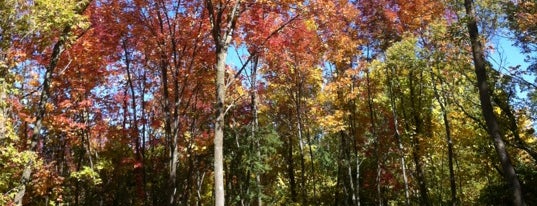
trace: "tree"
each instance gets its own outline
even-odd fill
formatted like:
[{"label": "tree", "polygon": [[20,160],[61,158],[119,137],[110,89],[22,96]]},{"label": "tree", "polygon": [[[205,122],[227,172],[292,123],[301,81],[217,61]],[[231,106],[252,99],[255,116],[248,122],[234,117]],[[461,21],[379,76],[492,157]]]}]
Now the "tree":
[{"label": "tree", "polygon": [[479,95],[481,104],[481,108],[487,127],[488,134],[493,138],[495,148],[500,160],[505,181],[510,185],[510,189],[512,192],[513,198],[512,200],[514,205],[525,205],[521,186],[509,156],[506,150],[505,145],[499,130],[499,126],[495,115],[493,109],[490,96],[489,84],[487,80],[487,63],[485,59],[482,43],[479,39],[479,33],[473,7],[473,0],[465,0],[464,7],[465,5],[466,14],[468,19],[467,26],[471,44],[478,89],[479,89]]},{"label": "tree", "polygon": [[[496,52],[493,43],[484,43],[505,22],[505,30],[518,36],[518,47],[533,48],[533,0],[503,4],[508,18],[502,23],[500,5],[487,1],[475,2],[475,12],[464,14],[461,3],[447,1],[365,0],[262,1],[240,0],[223,1],[157,0],[96,0],[92,1],[8,0],[0,4],[0,65],[0,204],[52,205],[57,204],[92,205],[258,205],[307,204],[378,205],[406,204],[437,205],[510,204],[509,186],[501,178],[518,176],[526,204],[534,202],[533,189],[526,187],[537,182],[533,104],[521,96],[534,94],[535,86],[529,79],[534,66],[525,69],[503,64],[496,68],[486,62],[485,55]],[[498,153],[513,155],[511,166],[518,173],[510,176],[502,167]],[[505,149],[497,151],[489,136],[504,141]],[[495,136],[486,127],[491,115],[496,119]],[[489,92],[479,92],[484,82]]]},{"label": "tree", "polygon": [[[225,205],[224,192],[223,143],[224,133],[224,118],[226,110],[225,100],[226,98],[225,65],[228,49],[232,40],[239,16],[242,9],[242,4],[240,0],[225,3],[221,1],[215,4],[214,4],[212,0],[205,0],[206,6],[208,11],[212,29],[212,36],[215,43],[215,51],[216,61],[214,67],[216,71],[215,84],[216,82],[216,102],[215,106],[216,116],[214,127],[214,163],[215,193],[215,205],[221,206]],[[229,10],[225,9],[230,5]]]}]

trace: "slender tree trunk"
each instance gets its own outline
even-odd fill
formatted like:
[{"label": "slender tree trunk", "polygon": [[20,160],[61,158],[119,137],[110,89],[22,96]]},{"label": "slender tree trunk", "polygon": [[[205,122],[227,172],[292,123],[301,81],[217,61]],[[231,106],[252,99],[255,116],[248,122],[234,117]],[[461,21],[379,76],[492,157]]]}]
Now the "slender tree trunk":
[{"label": "slender tree trunk", "polygon": [[[31,145],[30,150],[36,152],[37,152],[37,147],[40,137],[41,139],[40,133],[43,126],[42,121],[45,114],[45,104],[49,97],[50,93],[50,81],[52,81],[52,76],[65,47],[66,41],[71,30],[71,26],[66,26],[63,30],[59,39],[55,44],[52,51],[51,58],[49,64],[46,68],[45,75],[43,82],[43,89],[39,100],[37,109],[36,114],[36,120],[31,141]],[[22,204],[26,189],[26,184],[30,181],[32,170],[33,164],[32,160],[26,164],[21,180],[21,184],[19,187],[19,191],[16,195],[14,199],[14,204],[18,206]],[[85,0],[80,2],[79,2],[75,9],[75,13],[82,14],[93,0]]]},{"label": "slender tree trunk", "polygon": [[341,186],[340,188],[341,182],[341,158],[342,160],[341,156],[342,156],[340,153],[340,158],[336,160],[337,162],[337,173],[335,189],[334,200],[334,205],[339,205],[339,193]]},{"label": "slender tree trunk", "polygon": [[[388,80],[390,94],[390,98],[392,110],[394,129],[394,137],[395,137],[398,144],[398,147],[400,154],[401,169],[402,169],[404,183],[405,189],[405,203],[407,206],[410,205],[409,189],[407,176],[406,173],[406,164],[404,156],[404,149],[398,127],[398,119],[396,107],[395,97],[394,95],[392,79]],[[394,72],[392,67],[392,69],[391,74],[395,73]]]},{"label": "slender tree trunk", "polygon": [[[146,184],[147,186],[147,172],[148,168],[146,165],[146,157],[145,153],[146,149],[146,126],[147,124],[145,123],[147,119],[145,112],[145,100],[144,100],[146,88],[146,74],[144,70],[142,81],[142,85],[141,104],[141,116],[143,124],[142,125],[142,129],[141,134],[142,132],[142,137],[141,142],[142,140],[141,148],[141,152],[143,163],[142,161],[143,167],[143,172],[142,170],[143,176],[143,178],[144,188]],[[148,200],[149,195],[149,191],[145,189],[145,196],[146,196],[144,204],[149,204],[149,198]]]},{"label": "slender tree trunk", "polygon": [[136,160],[140,166],[139,168],[135,168],[135,175],[137,179],[136,183],[137,193],[136,195],[141,195],[142,202],[145,202],[145,191],[144,170],[143,157],[141,153],[140,137],[140,133],[138,127],[137,106],[134,86],[132,78],[133,75],[131,69],[131,63],[130,54],[128,50],[127,39],[122,42],[124,51],[125,59],[124,58],[126,73],[127,71],[127,85],[128,85],[131,97],[131,106],[133,122],[131,126],[132,128],[131,133],[135,147],[135,156]]},{"label": "slender tree trunk", "polygon": [[287,153],[288,151],[287,158],[287,168],[289,177],[290,189],[291,195],[291,199],[293,202],[297,202],[296,182],[295,180],[294,167],[293,154],[292,156],[293,151],[293,147],[291,135],[287,135],[288,137],[288,146]]},{"label": "slender tree trunk", "polygon": [[316,176],[314,162],[314,155],[312,147],[312,143],[311,136],[309,132],[310,131],[306,129],[306,137],[308,141],[309,151],[311,163],[311,174],[313,189],[313,197],[316,198],[317,191],[316,190]]},{"label": "slender tree trunk", "polygon": [[[406,172],[406,164],[404,156],[404,149],[398,129],[395,129],[395,135],[394,135],[396,139],[398,144],[398,148],[400,153],[400,157],[401,167],[403,175],[403,179],[405,188],[405,203],[407,206],[411,204],[410,203],[408,180]],[[394,122],[397,123],[397,121],[395,118]]]},{"label": "slender tree trunk", "polygon": [[450,178],[450,187],[451,191],[452,205],[458,205],[458,201],[456,193],[456,181],[455,177],[453,159],[454,159],[453,142],[452,143],[450,124],[445,106],[441,103],[440,103],[443,115],[443,119],[445,127],[447,146],[448,144],[448,162]]},{"label": "slender tree trunk", "polygon": [[[453,159],[454,159],[453,144],[451,136],[451,129],[449,120],[448,115],[448,99],[444,94],[442,99],[441,96],[436,86],[435,75],[433,69],[429,67],[430,69],[435,97],[440,106],[442,112],[442,116],[444,124],[446,136],[446,141],[448,148],[448,163],[450,179],[451,203],[452,206],[458,205],[458,201],[456,193],[456,183],[454,170]],[[440,85],[443,85],[442,81]]]},{"label": "slender tree trunk", "polygon": [[456,183],[454,171],[453,161],[454,155],[453,148],[453,144],[451,136],[451,132],[450,125],[447,114],[447,112],[444,107],[443,110],[443,119],[445,127],[446,136],[446,140],[448,145],[448,162],[450,178],[451,199],[451,202],[453,206],[458,205],[458,201],[456,193]]},{"label": "slender tree trunk", "polygon": [[169,95],[168,84],[168,65],[161,59],[161,78],[163,94],[164,118],[164,133],[165,139],[167,143],[166,149],[169,154],[169,172],[168,177],[169,175],[169,204],[172,205],[174,201],[175,192],[176,188],[176,176],[175,170],[173,167],[173,159],[172,154],[173,147],[171,143],[173,137],[171,129],[171,119]]},{"label": "slender tree trunk", "polygon": [[223,151],[224,125],[225,123],[224,118],[226,110],[225,105],[225,95],[226,91],[225,78],[225,62],[226,60],[228,47],[231,40],[231,36],[228,36],[224,43],[219,43],[219,46],[217,46],[216,61],[215,67],[216,71],[216,103],[215,107],[216,113],[214,143],[214,163],[215,185],[215,206],[222,206],[225,204],[224,181]]},{"label": "slender tree trunk", "polygon": [[371,126],[370,128],[370,132],[374,141],[375,152],[377,168],[375,182],[376,180],[377,197],[378,201],[378,205],[381,206],[383,205],[381,187],[381,172],[382,174],[381,159],[379,149],[380,145],[379,144],[379,139],[376,132],[376,127],[375,114],[373,108],[373,100],[372,96],[370,80],[369,73],[370,73],[368,68],[366,71],[367,92],[370,121]]},{"label": "slender tree trunk", "polygon": [[[344,205],[350,205],[352,201],[352,187],[351,189],[352,183],[349,184],[349,177],[352,178],[351,172],[349,170],[349,164],[344,161],[349,159],[348,154],[348,148],[347,150],[348,145],[346,141],[346,136],[343,131],[339,131],[340,139],[339,150],[338,169],[338,176],[336,188],[336,200],[335,205],[339,205],[340,203]],[[339,190],[344,190],[342,195],[341,200],[339,200]]]},{"label": "slender tree trunk", "polygon": [[504,142],[500,133],[500,129],[495,115],[493,109],[490,96],[490,91],[487,79],[486,62],[482,44],[479,38],[479,33],[473,7],[473,0],[465,0],[464,2],[467,18],[468,16],[467,24],[471,45],[479,93],[479,97],[481,104],[481,108],[487,127],[488,134],[493,138],[495,148],[500,160],[502,167],[503,175],[506,182],[509,186],[512,193],[512,197],[513,205],[517,206],[521,206],[525,205],[521,186],[509,156],[506,150]]},{"label": "slender tree trunk", "polygon": [[416,169],[416,173],[417,177],[420,195],[421,203],[423,205],[427,205],[427,206],[431,205],[428,194],[428,189],[426,185],[425,177],[423,171],[423,164],[419,155],[421,148],[421,144],[419,140],[418,141],[419,136],[420,133],[415,133],[419,135],[417,135],[415,135],[412,139],[413,148],[412,151],[413,161],[415,165]]},{"label": "slender tree trunk", "polygon": [[[426,181],[425,176],[423,172],[423,164],[420,157],[421,145],[420,136],[423,135],[423,125],[423,120],[420,116],[421,108],[422,97],[421,86],[421,82],[417,82],[420,84],[420,90],[418,94],[416,94],[414,82],[414,72],[410,71],[408,77],[409,81],[410,93],[410,102],[412,110],[411,110],[414,122],[414,134],[412,138],[412,153],[413,159],[416,169],[416,174],[418,182],[419,190],[420,194],[421,204],[427,206],[431,205],[428,193],[428,189],[426,185]],[[421,81],[423,72],[420,69],[420,79]]]},{"label": "slender tree trunk", "polygon": [[306,193],[306,177],[305,172],[306,170],[305,165],[304,152],[303,129],[301,113],[302,109],[301,97],[302,95],[302,81],[300,73],[296,66],[294,69],[296,73],[295,75],[295,79],[297,90],[294,95],[295,97],[295,109],[297,121],[297,132],[299,147],[300,154],[301,178],[301,200],[303,205],[305,205],[307,200]]},{"label": "slender tree trunk", "polygon": [[[297,122],[297,127],[298,131],[297,135],[298,135],[299,146],[300,154],[300,160],[301,180],[300,188],[301,194],[301,200],[303,205],[307,204],[306,203],[307,198],[306,191],[306,176],[305,172],[306,168],[305,167],[304,150],[302,132],[302,126],[299,119]],[[297,116],[301,116],[298,113]]]},{"label": "slender tree trunk", "polygon": [[[251,137],[254,142],[254,144],[257,149],[256,153],[258,161],[262,161],[261,156],[260,146],[260,142],[259,137],[256,137],[257,128],[258,128],[257,93],[257,68],[259,60],[257,55],[255,57],[252,68],[251,75],[251,108],[252,114]],[[261,189],[262,188],[260,171],[256,170],[255,171],[256,192],[257,206],[263,206]]]},{"label": "slender tree trunk", "polygon": [[[161,79],[163,92],[164,122],[164,134],[166,142],[165,153],[168,153],[169,162],[168,181],[168,192],[169,197],[168,205],[174,205],[176,200],[175,198],[177,191],[177,172],[175,154],[175,149],[174,143],[177,136],[173,133],[172,124],[172,115],[170,99],[171,97],[169,91],[169,66],[168,57],[166,52],[161,48],[167,48],[163,39],[159,42],[161,49],[160,54],[160,58]],[[163,15],[160,9],[157,9],[157,18],[159,25],[160,32],[164,34],[164,29],[165,27],[164,22]]]},{"label": "slender tree trunk", "polygon": [[[363,161],[363,159],[360,159],[360,152],[358,148],[358,141],[356,137],[357,135],[357,123],[356,123],[358,116],[357,118],[356,107],[356,99],[355,101],[354,99],[350,101],[349,109],[351,114],[349,121],[352,133],[353,134],[351,134],[353,146],[352,144],[354,155],[354,163],[355,168],[354,177],[355,187],[354,192],[355,200],[354,204],[358,206],[362,205],[361,204],[360,193],[360,170],[361,164]],[[354,89],[356,88],[356,82],[355,77],[352,77],[351,92],[352,93],[354,93]]]},{"label": "slender tree trunk", "polygon": [[196,198],[197,204],[195,205],[201,206],[201,197],[202,199],[201,193],[203,182],[204,182],[205,172],[203,172],[200,178],[199,171],[197,173],[197,190],[196,194],[197,194]]},{"label": "slender tree trunk", "polygon": [[354,185],[355,187],[354,180],[353,182],[354,178],[353,174],[352,161],[350,155],[348,157],[347,173],[348,177],[349,184],[348,182],[349,188],[348,194],[350,198],[350,204],[352,205],[356,205],[357,198],[356,195]]},{"label": "slender tree trunk", "polygon": [[355,162],[356,166],[356,175],[355,173],[356,181],[356,190],[355,188],[356,201],[355,205],[359,206],[361,205],[360,192],[360,173],[360,168],[363,161],[364,160],[360,160],[357,155]]}]

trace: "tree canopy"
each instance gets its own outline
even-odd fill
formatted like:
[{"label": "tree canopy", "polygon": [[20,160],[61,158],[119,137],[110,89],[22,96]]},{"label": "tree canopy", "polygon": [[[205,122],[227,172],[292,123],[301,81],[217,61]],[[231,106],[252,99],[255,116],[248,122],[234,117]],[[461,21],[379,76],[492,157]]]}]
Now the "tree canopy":
[{"label": "tree canopy", "polygon": [[[411,0],[255,0],[5,0],[0,2],[0,154],[0,205],[380,205],[537,205],[537,123],[537,1],[467,0],[463,1]],[[496,43],[498,38],[521,49],[506,56]],[[509,65],[509,58],[525,59],[526,65]],[[498,61],[494,55],[508,58]]]}]

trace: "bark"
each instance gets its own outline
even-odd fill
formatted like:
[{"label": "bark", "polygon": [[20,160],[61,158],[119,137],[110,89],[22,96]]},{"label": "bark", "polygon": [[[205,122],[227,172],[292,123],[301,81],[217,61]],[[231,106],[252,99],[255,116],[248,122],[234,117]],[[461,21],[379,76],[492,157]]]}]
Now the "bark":
[{"label": "bark", "polygon": [[453,144],[451,136],[451,132],[450,123],[448,118],[447,111],[443,103],[440,103],[440,99],[438,95],[437,99],[441,107],[446,136],[446,140],[448,147],[448,160],[450,179],[450,187],[451,191],[452,205],[457,205],[458,202],[456,192],[456,184],[454,170],[453,163],[454,155],[453,148]]},{"label": "bark", "polygon": [[[236,1],[231,9],[226,23],[222,18],[222,16],[226,7],[222,1],[214,8],[212,0],[207,0],[205,1],[212,27],[212,34],[216,49],[215,53],[216,57],[215,69],[216,71],[216,77],[215,81],[216,85],[216,106],[215,104],[216,118],[214,128],[214,154],[215,194],[215,206],[223,206],[225,203],[223,155],[223,149],[224,125],[226,89],[225,78],[225,63],[227,55],[227,51],[232,39],[237,20],[239,16],[239,8],[241,4],[240,0]],[[225,28],[222,33],[222,26],[225,26]]]},{"label": "bark", "polygon": [[136,184],[137,191],[137,195],[141,195],[142,202],[145,202],[145,176],[144,161],[143,156],[141,150],[140,138],[140,134],[138,122],[137,108],[135,89],[133,82],[133,75],[131,69],[131,63],[130,54],[128,50],[127,39],[122,42],[124,51],[125,59],[124,58],[126,73],[127,71],[127,85],[129,89],[131,97],[131,106],[133,122],[131,125],[132,128],[131,133],[134,142],[135,148],[135,155],[136,161],[142,166],[135,169],[135,174],[137,179]]},{"label": "bark", "polygon": [[448,163],[450,179],[451,204],[452,206],[458,205],[458,202],[456,188],[456,181],[454,171],[453,158],[454,160],[453,144],[451,136],[451,130],[447,107],[448,107],[448,100],[446,96],[442,95],[443,97],[442,99],[441,96],[436,85],[435,75],[431,66],[430,69],[435,97],[440,106],[442,112],[442,116],[444,124],[446,138],[446,142],[448,147]]},{"label": "bark", "polygon": [[[43,88],[38,104],[36,114],[36,119],[31,140],[31,151],[37,152],[37,147],[39,140],[41,137],[40,135],[43,124],[42,120],[43,120],[45,113],[45,105],[50,95],[50,84],[52,80],[52,76],[65,47],[66,41],[71,30],[71,26],[69,25],[64,28],[61,35],[59,39],[55,44],[52,51],[51,58],[49,64],[46,68],[45,74],[43,82]],[[14,199],[14,205],[21,205],[25,194],[26,188],[26,184],[30,181],[32,170],[33,165],[33,161],[29,161],[25,167],[23,174],[21,178],[21,184],[19,187],[19,191],[16,195]],[[80,1],[76,8],[75,13],[82,14],[93,0]]]},{"label": "bark", "polygon": [[217,101],[215,106],[216,112],[215,132],[214,141],[214,162],[215,184],[215,205],[219,206],[223,206],[225,202],[224,195],[223,162],[223,139],[224,133],[223,133],[225,109],[224,107],[225,101],[225,93],[226,89],[224,84],[225,72],[225,60],[227,55],[227,51],[221,51],[217,53],[216,74],[216,97]]},{"label": "bark", "polygon": [[[345,163],[345,160],[349,160],[349,151],[348,146],[346,139],[347,139],[346,135],[342,130],[339,133],[340,138],[339,149],[338,168],[337,178],[336,191],[335,205],[343,204],[344,205],[351,205],[353,200],[352,195],[353,192],[351,187],[353,186],[352,181],[352,175],[350,169],[349,163]],[[342,196],[340,201],[340,190],[344,191],[343,192]]]},{"label": "bark", "polygon": [[[423,164],[421,160],[421,158],[419,154],[421,150],[421,143],[419,139],[421,135],[421,133],[420,132],[416,132],[414,136],[412,138],[412,144],[413,148],[412,151],[413,161],[415,165],[416,173],[416,179],[418,180],[418,184],[421,202],[422,205],[427,205],[427,206],[431,205],[430,200],[428,194],[428,189],[426,185],[426,182],[425,177],[423,171]],[[420,126],[416,126],[417,129]]]},{"label": "bark", "polygon": [[337,160],[336,160],[338,164],[337,167],[337,174],[335,190],[334,199],[334,205],[338,205],[339,203],[339,190],[341,182],[341,166],[342,168],[341,161],[340,162],[341,156],[342,156],[340,152],[340,158]]},{"label": "bark", "polygon": [[[172,116],[170,99],[169,84],[169,64],[167,60],[169,58],[166,54],[165,48],[166,46],[164,40],[159,40],[160,58],[160,75],[162,87],[163,94],[164,120],[164,135],[166,142],[165,152],[169,154],[169,158],[168,185],[169,205],[175,205],[175,198],[177,191],[177,175],[175,155],[175,148],[173,142],[177,137],[174,135],[172,127]],[[164,34],[164,28],[165,28],[163,16],[161,11],[157,8],[157,18],[159,25],[160,32]]]},{"label": "bark", "polygon": [[481,108],[487,127],[487,131],[492,138],[494,142],[495,149],[499,157],[505,181],[509,186],[512,193],[512,203],[516,206],[523,206],[525,203],[522,193],[522,189],[514,168],[505,147],[497,120],[493,110],[490,94],[490,89],[487,80],[487,73],[486,69],[487,65],[482,44],[479,38],[479,33],[473,7],[473,0],[465,0],[464,3],[466,14],[468,18],[467,22],[467,26],[470,38],[472,52],[477,80],[477,84],[479,92],[479,97],[481,104]]},{"label": "bark", "polygon": [[456,193],[456,183],[453,164],[454,155],[453,148],[453,143],[451,137],[451,132],[450,125],[447,114],[446,110],[442,107],[443,113],[443,119],[445,127],[446,136],[446,140],[448,145],[448,160],[450,179],[451,198],[451,202],[453,206],[458,205],[458,201]]},{"label": "bark", "polygon": [[[312,140],[310,132],[306,128],[306,137],[308,141],[309,151],[310,158],[311,162],[310,161],[311,171],[311,175],[313,187],[313,197],[316,197],[317,195],[317,184],[315,176],[316,172],[315,171],[314,154],[312,146]],[[318,203],[317,201],[316,203]]]},{"label": "bark", "polygon": [[172,138],[174,138],[172,134],[171,127],[171,121],[170,104],[169,100],[168,81],[168,65],[161,59],[161,78],[163,94],[164,118],[164,133],[165,139],[169,148],[165,149],[169,152],[170,159],[169,166],[170,166],[169,170],[169,174],[170,196],[170,200],[169,204],[172,205],[174,201],[174,196],[176,185],[176,175],[172,155],[173,146],[171,144]]},{"label": "bark", "polygon": [[378,136],[376,132],[376,125],[375,114],[373,108],[373,103],[371,87],[369,74],[369,70],[370,69],[366,70],[367,93],[368,102],[369,114],[370,124],[371,124],[370,128],[370,132],[372,136],[373,139],[374,137],[374,147],[376,159],[377,169],[375,182],[376,180],[377,197],[378,201],[378,205],[381,206],[383,205],[381,187],[381,172],[382,174],[381,159],[379,149],[380,146]]},{"label": "bark", "polygon": [[530,147],[525,141],[521,139],[520,134],[518,127],[517,119],[511,107],[508,102],[508,100],[501,100],[499,97],[495,96],[493,98],[495,103],[499,106],[506,115],[508,119],[509,129],[513,134],[515,142],[512,145],[515,147],[525,151],[526,152],[533,158],[534,162],[537,161],[537,152]]},{"label": "bark", "polygon": [[359,206],[361,205],[360,192],[360,169],[361,165],[363,162],[363,160],[360,160],[358,156],[357,156],[355,161],[356,167],[356,172],[355,176],[356,180],[356,187],[355,191],[356,199],[355,205]]},{"label": "bark", "polygon": [[[388,80],[391,106],[393,118],[394,130],[394,138],[395,136],[397,142],[400,155],[401,168],[402,170],[405,189],[405,205],[410,205],[409,189],[408,185],[408,181],[406,173],[406,164],[404,156],[404,148],[402,142],[400,133],[398,127],[398,118],[397,114],[395,98],[393,88],[393,84],[392,79]],[[394,73],[393,68],[392,69],[391,73],[393,74]]]},{"label": "bark", "polygon": [[[356,205],[357,198],[356,195],[354,185],[355,187],[354,181],[352,167],[351,157],[350,152],[346,152],[347,154],[347,161],[348,159],[347,166],[347,172],[348,178],[349,184],[348,182],[349,188],[349,192],[348,190],[347,194],[350,199],[350,201],[349,201],[351,205]],[[349,150],[347,146],[345,150]]]},{"label": "bark", "polygon": [[[257,157],[258,161],[262,161],[261,156],[260,147],[260,143],[259,138],[256,138],[256,136],[258,125],[258,121],[257,98],[257,68],[259,60],[257,55],[254,58],[254,63],[252,67],[251,76],[251,110],[252,114],[251,133],[251,137],[254,142],[255,147],[258,148],[256,152]],[[261,187],[262,189],[260,171],[256,170],[255,175],[256,188],[257,198],[256,196],[258,206],[263,206]]]},{"label": "bark", "polygon": [[[421,111],[422,95],[422,86],[421,82],[418,82],[419,86],[418,94],[416,94],[416,89],[414,83],[414,74],[412,70],[408,77],[409,81],[410,93],[410,102],[412,110],[412,114],[414,123],[414,134],[412,140],[413,149],[412,151],[413,159],[416,169],[416,174],[418,182],[419,189],[421,202],[422,205],[431,205],[428,193],[428,189],[426,183],[425,177],[423,171],[423,164],[421,160],[420,154],[421,146],[420,136],[423,135],[423,120],[420,115]],[[423,72],[420,70],[420,79],[422,79]],[[408,124],[406,124],[409,131]],[[402,114],[405,114],[404,110]]]},{"label": "bark", "polygon": [[287,167],[289,178],[290,186],[291,198],[293,202],[297,202],[296,182],[295,180],[294,167],[293,154],[292,156],[293,147],[291,135],[287,135],[288,137],[288,153],[287,158],[288,163]]},{"label": "bark", "polygon": [[[360,152],[358,149],[358,139],[356,138],[358,135],[357,128],[357,124],[356,101],[357,100],[353,99],[348,103],[347,107],[350,112],[349,124],[351,131],[350,136],[352,140],[352,144],[353,156],[349,159],[351,163],[349,166],[353,166],[354,170],[352,170],[354,173],[352,177],[354,183],[353,190],[353,204],[358,206],[361,204],[360,195],[360,167],[363,160],[360,160]],[[352,77],[351,91],[349,92],[353,93],[356,86],[356,81],[355,77]],[[354,160],[351,159],[354,158]]]},{"label": "bark", "polygon": [[295,65],[296,78],[295,83],[296,81],[296,93],[292,96],[295,96],[295,107],[297,122],[297,131],[299,146],[300,155],[301,177],[301,196],[302,204],[306,204],[307,197],[306,188],[306,179],[305,170],[306,172],[305,163],[304,152],[303,129],[301,112],[302,110],[302,105],[301,101],[302,95],[302,79],[299,72],[297,67]]}]

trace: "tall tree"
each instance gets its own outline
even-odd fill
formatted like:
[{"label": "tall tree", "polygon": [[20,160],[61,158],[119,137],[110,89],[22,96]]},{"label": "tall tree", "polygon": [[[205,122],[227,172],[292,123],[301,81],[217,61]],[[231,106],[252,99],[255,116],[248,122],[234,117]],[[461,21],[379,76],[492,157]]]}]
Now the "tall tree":
[{"label": "tall tree", "polygon": [[512,195],[513,205],[520,206],[525,205],[522,189],[514,168],[505,147],[505,144],[500,133],[500,129],[495,115],[493,109],[490,94],[489,84],[487,74],[487,66],[489,66],[486,61],[482,43],[480,37],[475,14],[473,0],[465,0],[464,2],[467,18],[467,27],[469,35],[477,80],[477,86],[479,90],[479,97],[481,104],[482,113],[486,123],[488,133],[492,137],[497,154],[499,157],[505,181],[509,184]]},{"label": "tall tree", "polygon": [[226,2],[219,1],[215,3],[211,0],[205,0],[206,6],[209,16],[212,29],[212,36],[215,43],[215,51],[216,61],[214,67],[216,74],[215,80],[216,88],[215,118],[214,131],[214,159],[215,203],[216,206],[222,206],[225,204],[224,183],[223,153],[224,123],[224,118],[226,110],[226,106],[225,102],[226,98],[226,92],[225,71],[227,52],[233,37],[242,8],[241,0]]},{"label": "tall tree", "polygon": [[[67,21],[62,30],[58,41],[54,44],[48,65],[45,72],[43,83],[43,89],[41,93],[36,114],[36,118],[32,136],[30,150],[37,151],[38,142],[41,137],[42,123],[45,112],[45,104],[50,95],[50,85],[52,80],[52,76],[55,71],[59,59],[64,50],[64,48],[67,43],[70,32],[73,28],[75,22],[71,22]],[[25,168],[23,174],[21,187],[14,200],[15,205],[21,205],[26,191],[25,186],[30,180],[30,176],[32,171],[32,162],[29,162]],[[70,2],[73,4],[71,8],[73,13],[68,15],[82,15],[91,2],[91,0],[85,0],[80,2]],[[48,2],[38,2],[45,4]]]}]

